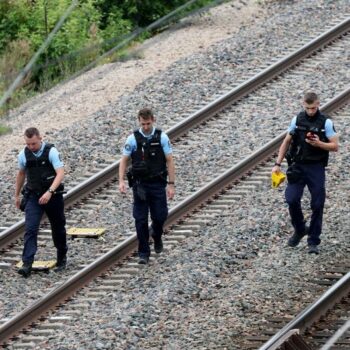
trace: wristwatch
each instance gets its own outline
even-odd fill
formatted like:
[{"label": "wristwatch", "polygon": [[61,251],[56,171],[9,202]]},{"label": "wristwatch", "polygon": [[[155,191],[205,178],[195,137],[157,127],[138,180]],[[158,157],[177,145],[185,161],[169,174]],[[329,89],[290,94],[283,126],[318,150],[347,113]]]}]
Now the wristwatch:
[{"label": "wristwatch", "polygon": [[168,182],[169,185],[175,185],[175,183],[173,182]]},{"label": "wristwatch", "polygon": [[49,188],[48,191],[49,193],[54,194],[55,191],[51,188]]}]

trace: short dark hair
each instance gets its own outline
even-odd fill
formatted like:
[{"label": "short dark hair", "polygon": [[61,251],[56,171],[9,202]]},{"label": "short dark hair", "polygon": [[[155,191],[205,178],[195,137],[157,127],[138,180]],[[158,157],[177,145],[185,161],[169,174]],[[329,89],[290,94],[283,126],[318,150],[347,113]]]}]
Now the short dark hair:
[{"label": "short dark hair", "polygon": [[311,104],[319,100],[319,99],[316,93],[312,92],[307,92],[304,96],[304,102],[308,104]]},{"label": "short dark hair", "polygon": [[144,108],[140,110],[139,109],[138,115],[138,119],[142,118],[143,119],[147,120],[149,119],[153,119],[154,117],[152,110],[149,108]]},{"label": "short dark hair", "polygon": [[30,127],[25,130],[24,135],[28,138],[33,138],[31,137],[36,136],[40,137],[40,133],[38,129],[34,127]]}]

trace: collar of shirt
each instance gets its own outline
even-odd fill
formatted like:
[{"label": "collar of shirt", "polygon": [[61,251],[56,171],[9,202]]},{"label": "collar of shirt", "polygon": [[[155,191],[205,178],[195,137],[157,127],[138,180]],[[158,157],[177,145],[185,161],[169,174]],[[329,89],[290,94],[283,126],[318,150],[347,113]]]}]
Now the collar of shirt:
[{"label": "collar of shirt", "polygon": [[149,134],[144,134],[144,132],[143,132],[141,127],[139,130],[139,131],[144,137],[149,138],[154,135],[155,129],[155,127],[153,127],[152,132]]},{"label": "collar of shirt", "polygon": [[42,142],[40,149],[36,152],[31,152],[33,153],[35,157],[40,157],[43,152],[44,149],[46,144],[45,142]]}]

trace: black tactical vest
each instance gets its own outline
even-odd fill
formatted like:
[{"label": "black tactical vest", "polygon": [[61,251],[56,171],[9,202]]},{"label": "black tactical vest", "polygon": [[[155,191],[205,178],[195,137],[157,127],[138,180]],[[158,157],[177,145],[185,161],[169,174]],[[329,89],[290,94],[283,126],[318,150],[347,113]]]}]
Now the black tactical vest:
[{"label": "black tactical vest", "polygon": [[290,148],[288,152],[291,157],[297,162],[302,163],[321,163],[327,166],[328,162],[329,155],[329,151],[324,150],[317,147],[313,147],[305,141],[306,136],[308,132],[312,132],[313,134],[317,134],[319,138],[322,142],[329,142],[329,141],[325,134],[325,125],[327,117],[319,111],[312,117],[308,116],[304,110],[303,112],[299,113],[296,120],[296,127],[293,135],[292,136],[292,142]]},{"label": "black tactical vest", "polygon": [[161,129],[155,129],[154,135],[150,138],[144,137],[138,130],[133,132],[136,140],[137,146],[136,151],[132,153],[131,157],[132,161],[132,174],[135,179],[150,180],[160,178],[166,179],[167,172],[165,155],[161,143]]},{"label": "black tactical vest", "polygon": [[49,155],[50,149],[55,145],[51,144],[46,144],[42,153],[40,157],[36,157],[27,147],[25,148],[26,166],[26,170],[27,180],[26,187],[29,191],[41,194],[47,191],[53,182],[56,176],[56,172],[49,160]]}]

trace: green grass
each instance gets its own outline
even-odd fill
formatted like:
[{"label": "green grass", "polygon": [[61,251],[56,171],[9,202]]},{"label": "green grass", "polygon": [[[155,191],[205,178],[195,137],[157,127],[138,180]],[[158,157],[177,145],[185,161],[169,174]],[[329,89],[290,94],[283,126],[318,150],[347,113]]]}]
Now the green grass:
[{"label": "green grass", "polygon": [[7,134],[12,132],[12,129],[11,128],[4,125],[0,124],[0,136]]},{"label": "green grass", "polygon": [[[59,68],[49,66],[45,68],[40,76],[38,75],[35,82],[30,81],[32,75],[28,75],[27,80],[16,90],[8,101],[0,109],[0,118],[5,115],[11,110],[19,106],[32,97],[38,94],[48,90],[57,84],[64,81],[68,78],[80,73],[85,67],[89,67],[90,61],[93,65],[96,59],[96,65],[100,65],[112,62],[142,59],[144,58],[144,53],[136,49],[137,44],[141,43],[172,25],[180,19],[193,12],[198,11],[198,10],[183,10],[178,13],[170,20],[166,20],[163,26],[144,31],[140,33],[130,41],[126,41],[125,46],[122,41],[120,46],[115,44],[115,51],[111,48],[106,48],[107,51],[112,50],[108,56],[98,60],[101,53],[98,49],[91,51],[87,50],[86,56],[83,52],[80,58],[73,60],[68,57],[65,61],[64,56],[59,63]],[[17,55],[23,59],[24,43],[21,46],[16,45],[13,54],[9,53],[3,57],[0,56],[0,75],[5,76],[6,68],[11,74],[14,69],[9,63],[18,61]],[[0,78],[0,96],[5,92],[9,83],[2,83]],[[5,127],[0,124],[0,135],[10,132],[9,128]]]}]

